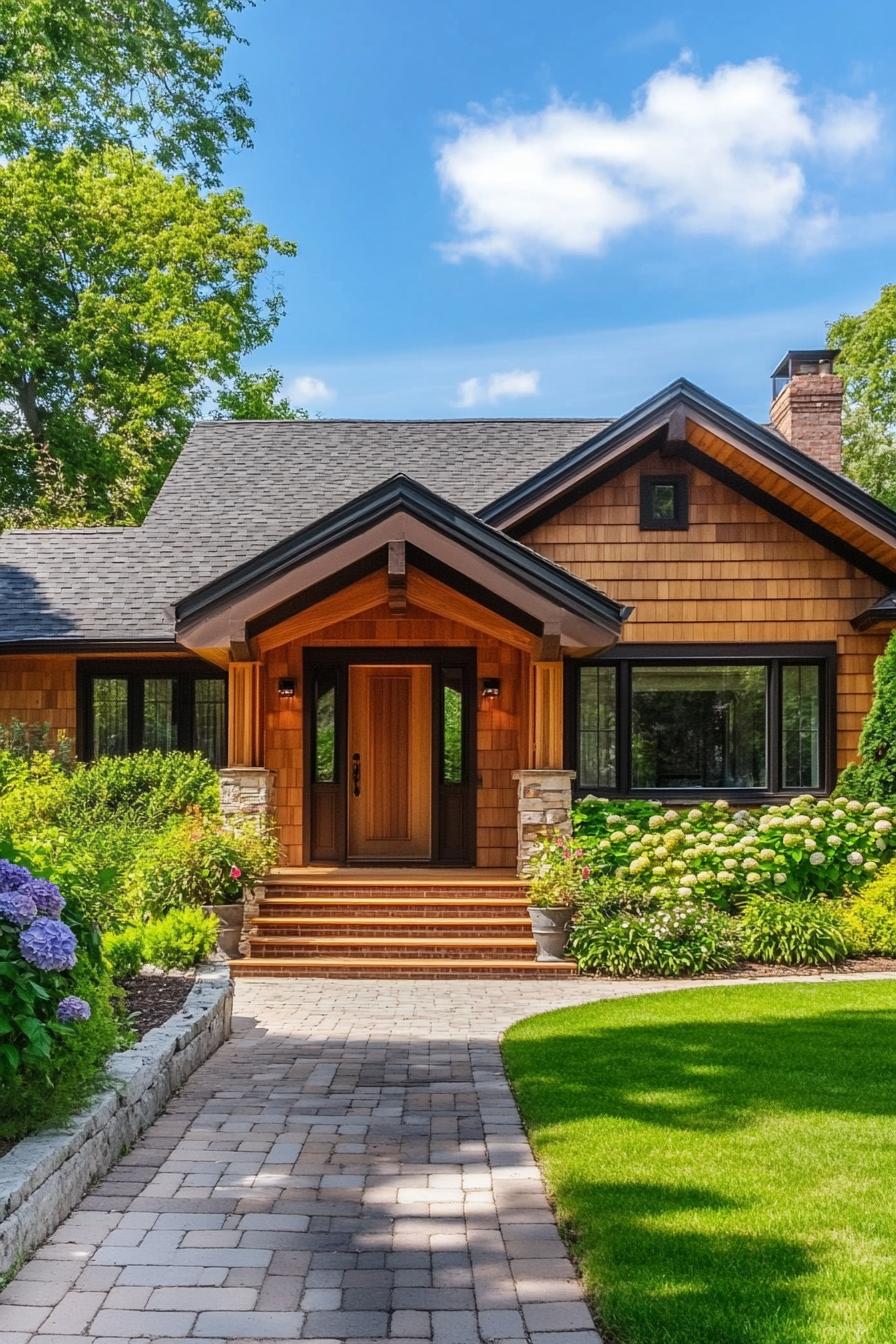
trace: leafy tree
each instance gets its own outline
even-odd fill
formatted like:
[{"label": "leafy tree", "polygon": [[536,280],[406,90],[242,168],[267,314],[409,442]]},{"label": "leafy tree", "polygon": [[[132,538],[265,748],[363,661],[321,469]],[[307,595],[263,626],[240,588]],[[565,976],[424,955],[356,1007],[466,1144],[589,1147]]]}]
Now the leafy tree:
[{"label": "leafy tree", "polygon": [[851,478],[889,506],[896,508],[896,284],[882,287],[878,302],[859,315],[842,315],[828,327],[828,344],[841,350],[836,369],[845,380],[844,433],[844,470]]},{"label": "leafy tree", "polygon": [[283,375],[273,368],[268,368],[264,373],[240,371],[233,379],[230,385],[219,392],[213,419],[254,420],[276,419],[283,420],[308,419],[307,410],[293,406],[285,395],[281,395],[283,386]]},{"label": "leafy tree", "polygon": [[279,291],[260,296],[260,277],[272,255],[293,255],[295,248],[252,220],[239,190],[204,193],[181,175],[169,178],[147,157],[119,147],[92,154],[70,149],[54,156],[33,152],[0,166],[0,522],[135,521],[156,493],[212,383],[236,377],[241,355],[268,341],[284,307]]},{"label": "leafy tree", "polygon": [[863,724],[858,746],[860,762],[851,764],[843,771],[836,790],[849,797],[889,803],[896,798],[896,631],[891,635],[885,650],[876,661],[874,672],[874,692],[872,704]]},{"label": "leafy tree", "polygon": [[162,167],[187,169],[195,179],[213,183],[219,176],[223,153],[229,144],[249,145],[252,126],[246,82],[225,83],[222,68],[228,45],[236,36],[232,19],[246,6],[246,0],[0,0],[0,155],[19,155],[31,149],[58,150],[73,146],[93,151],[111,143],[151,150]]}]

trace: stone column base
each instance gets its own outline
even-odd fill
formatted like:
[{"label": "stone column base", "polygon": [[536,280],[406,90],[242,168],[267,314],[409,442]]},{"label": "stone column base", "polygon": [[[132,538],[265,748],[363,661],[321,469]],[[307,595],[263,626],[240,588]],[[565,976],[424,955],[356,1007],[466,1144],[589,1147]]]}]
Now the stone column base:
[{"label": "stone column base", "polygon": [[231,766],[219,770],[221,806],[223,816],[244,815],[263,816],[273,809],[275,776],[273,772],[263,767]]},{"label": "stone column base", "polygon": [[[233,819],[243,816],[256,817],[259,821],[273,810],[275,777],[273,772],[263,767],[232,766],[219,770],[221,805],[222,816]],[[259,885],[244,893],[243,922],[239,946],[239,956],[247,956],[249,951],[248,935],[259,912],[259,901],[265,889]]]},{"label": "stone column base", "polygon": [[572,783],[575,778],[575,771],[549,768],[515,770],[513,777],[518,783],[517,837],[518,847],[517,870],[520,875],[525,875],[536,842],[546,834],[571,834]]}]

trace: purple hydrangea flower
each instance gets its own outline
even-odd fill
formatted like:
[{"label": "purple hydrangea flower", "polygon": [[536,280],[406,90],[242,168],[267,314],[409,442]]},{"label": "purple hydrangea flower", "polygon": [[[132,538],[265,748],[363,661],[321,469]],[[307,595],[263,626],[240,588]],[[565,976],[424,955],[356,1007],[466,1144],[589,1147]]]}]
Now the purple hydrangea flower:
[{"label": "purple hydrangea flower", "polygon": [[18,889],[27,882],[32,881],[32,875],[27,869],[8,860],[0,859],[0,889],[9,891]]},{"label": "purple hydrangea flower", "polygon": [[37,909],[37,913],[58,919],[66,903],[57,886],[48,880],[33,878],[20,889],[31,896]]},{"label": "purple hydrangea flower", "polygon": [[69,970],[75,965],[77,940],[74,933],[64,922],[40,915],[32,924],[19,935],[19,949],[24,959],[40,969],[47,971]]},{"label": "purple hydrangea flower", "polygon": [[24,889],[8,891],[0,891],[0,918],[22,929],[30,924],[37,914],[37,906],[31,894]]},{"label": "purple hydrangea flower", "polygon": [[88,1020],[91,1015],[91,1009],[89,1003],[77,996],[67,996],[60,1001],[57,1007],[56,1014],[58,1020],[63,1023]]}]

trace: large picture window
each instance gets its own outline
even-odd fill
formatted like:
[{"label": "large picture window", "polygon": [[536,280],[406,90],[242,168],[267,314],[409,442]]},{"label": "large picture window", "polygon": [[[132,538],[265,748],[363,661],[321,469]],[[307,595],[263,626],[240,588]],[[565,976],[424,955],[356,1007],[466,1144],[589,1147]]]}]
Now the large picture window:
[{"label": "large picture window", "polygon": [[125,755],[143,749],[200,751],[217,768],[226,763],[226,683],[223,675],[207,664],[185,660],[181,662],[143,660],[131,662],[109,660],[103,663],[79,664],[78,699],[79,723],[79,753],[84,760],[110,755]]},{"label": "large picture window", "polygon": [[653,652],[616,650],[602,661],[571,667],[569,763],[577,771],[577,791],[655,797],[712,794],[762,795],[827,789],[832,782],[828,754],[833,738],[833,651],[824,646],[794,647],[785,654],[746,658],[735,651],[692,648],[686,657],[675,649]]}]

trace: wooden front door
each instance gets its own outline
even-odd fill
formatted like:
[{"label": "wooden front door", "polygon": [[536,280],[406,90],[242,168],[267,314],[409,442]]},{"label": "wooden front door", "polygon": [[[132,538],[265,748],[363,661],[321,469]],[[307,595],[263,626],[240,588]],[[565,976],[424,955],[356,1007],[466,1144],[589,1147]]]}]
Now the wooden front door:
[{"label": "wooden front door", "polygon": [[349,669],[348,751],[348,858],[403,861],[430,858],[432,847],[432,719],[431,666],[351,665]]}]

